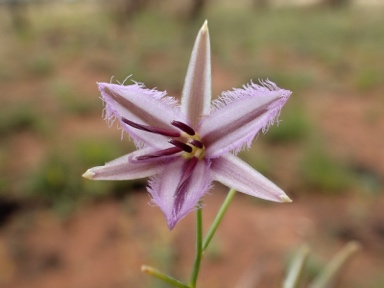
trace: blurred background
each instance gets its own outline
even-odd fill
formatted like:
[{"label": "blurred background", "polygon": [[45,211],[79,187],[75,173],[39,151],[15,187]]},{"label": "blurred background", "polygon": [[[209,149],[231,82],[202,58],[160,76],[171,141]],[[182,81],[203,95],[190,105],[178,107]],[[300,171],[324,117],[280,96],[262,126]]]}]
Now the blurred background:
[{"label": "blurred background", "polygon": [[[149,197],[145,189],[146,181],[94,182],[81,178],[83,171],[132,151],[134,145],[114,126],[109,128],[102,118],[103,107],[95,82],[122,81],[131,74],[133,79],[179,98],[194,40],[204,20],[208,19],[211,38],[213,85],[213,96],[253,80],[268,79],[294,92],[280,115],[281,122],[258,136],[251,149],[240,153],[241,157],[281,187],[293,200],[293,204],[268,203],[248,196],[237,194],[203,261],[199,284],[203,287],[279,287],[290,257],[302,243],[308,243],[312,249],[308,271],[308,280],[349,240],[358,240],[363,248],[345,270],[335,287],[384,288],[384,201],[383,190],[384,168],[384,0],[249,0],[229,1],[221,0],[157,1],[153,0],[67,1],[1,0],[0,6],[0,287],[168,287],[140,272],[141,264],[149,264],[182,279],[188,279],[194,256],[194,215],[189,215],[170,233],[159,208],[148,206]],[[204,230],[207,230],[228,190],[217,183],[205,200]]]}]

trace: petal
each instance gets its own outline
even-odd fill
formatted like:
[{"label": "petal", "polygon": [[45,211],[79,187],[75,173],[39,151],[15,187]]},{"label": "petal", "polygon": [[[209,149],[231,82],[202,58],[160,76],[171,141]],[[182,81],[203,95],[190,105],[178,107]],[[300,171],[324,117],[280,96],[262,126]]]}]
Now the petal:
[{"label": "petal", "polygon": [[170,123],[175,120],[185,121],[184,117],[181,113],[174,98],[165,96],[165,92],[161,92],[154,90],[147,89],[141,84],[136,83],[132,85],[121,85],[105,83],[98,83],[99,89],[106,105],[105,110],[105,119],[111,122],[118,119],[122,128],[132,136],[138,146],[142,148],[141,144],[144,143],[152,147],[161,149],[166,143],[166,136],[156,134],[134,128],[122,122],[122,117],[139,124],[161,128],[173,131],[179,131]]},{"label": "petal", "polygon": [[123,156],[111,161],[107,163],[103,166],[98,166],[87,170],[83,175],[83,177],[94,180],[130,180],[143,178],[152,176],[161,172],[164,167],[163,161],[160,160],[156,162],[142,162],[144,163],[132,162],[130,160],[131,158],[143,153],[147,153],[146,149],[138,150],[132,153]]},{"label": "petal", "polygon": [[209,113],[211,97],[211,71],[210,48],[210,42],[207,21],[205,21],[196,39],[189,64],[182,94],[181,105],[182,112],[190,119],[192,127],[195,129],[201,117]]},{"label": "petal", "polygon": [[211,167],[211,173],[214,180],[218,181],[227,186],[249,195],[267,200],[279,202],[291,202],[288,196],[278,187],[272,182],[266,178],[238,157],[228,153],[212,160]]},{"label": "petal", "polygon": [[131,163],[157,162],[162,161],[169,161],[169,159],[176,157],[180,157],[183,150],[177,147],[171,146],[171,147],[161,150],[157,150],[150,147],[147,147],[139,150],[134,153],[130,154],[133,155],[128,157],[128,161]]},{"label": "petal", "polygon": [[[172,229],[176,224],[181,219],[192,210],[195,209],[200,198],[209,190],[211,182],[211,178],[209,170],[209,162],[205,160],[201,160],[196,163],[191,174],[187,180],[184,176],[189,173],[186,170],[191,166],[186,159],[179,157],[166,164],[162,173],[150,179],[148,190],[152,197],[152,202],[160,207],[160,208],[165,215],[169,229]],[[181,190],[179,189],[181,185],[183,186]]]},{"label": "petal", "polygon": [[207,157],[214,158],[232,150],[239,151],[245,146],[249,147],[254,137],[262,129],[264,133],[269,126],[273,124],[279,114],[282,107],[290,96],[291,92],[287,90],[280,89],[273,82],[262,82],[263,86],[252,83],[244,87],[244,89],[235,89],[231,91],[224,92],[213,104],[215,106],[212,110],[211,114],[202,120],[199,131],[202,141],[207,148],[206,153]]}]

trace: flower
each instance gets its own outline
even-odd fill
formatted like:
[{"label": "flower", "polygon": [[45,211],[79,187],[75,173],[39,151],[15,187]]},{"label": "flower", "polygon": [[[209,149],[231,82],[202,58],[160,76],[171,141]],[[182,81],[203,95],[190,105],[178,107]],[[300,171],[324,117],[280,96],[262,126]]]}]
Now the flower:
[{"label": "flower", "polygon": [[138,150],[100,166],[89,169],[84,173],[83,177],[95,180],[129,180],[150,177],[148,189],[153,203],[159,207],[165,215],[169,229],[173,228],[177,222],[197,206],[199,201],[211,188],[213,179],[244,193],[264,199],[279,202],[291,202],[287,195],[273,183],[235,155],[240,150],[250,145],[254,137],[261,129],[264,133],[270,125],[274,123],[291,92],[280,88],[270,81],[261,81],[259,85],[252,82],[241,89],[235,89],[222,93],[219,98],[211,103],[211,79],[210,46],[208,27],[206,20],[196,39],[187,72],[180,105],[175,99],[166,95],[166,93],[148,89],[142,84],[134,82],[130,85],[98,83],[105,106],[105,119],[110,122],[117,119],[122,127],[133,139]]}]

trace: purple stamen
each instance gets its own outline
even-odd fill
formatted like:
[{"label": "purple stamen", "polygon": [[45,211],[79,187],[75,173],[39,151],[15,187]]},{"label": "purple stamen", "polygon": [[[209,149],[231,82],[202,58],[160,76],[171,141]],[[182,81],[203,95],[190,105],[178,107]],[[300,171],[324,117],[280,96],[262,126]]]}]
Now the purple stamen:
[{"label": "purple stamen", "polygon": [[120,119],[126,124],[134,128],[145,131],[149,132],[166,136],[171,137],[179,137],[181,136],[180,132],[176,131],[173,131],[162,128],[149,126],[136,123],[129,120],[123,117]]},{"label": "purple stamen", "polygon": [[178,128],[189,135],[193,136],[194,135],[196,134],[193,128],[192,128],[186,124],[182,122],[178,121],[172,121],[171,124],[176,127]]},{"label": "purple stamen", "polygon": [[201,141],[197,140],[193,140],[189,143],[196,147],[200,149],[201,149],[205,146],[204,145]]},{"label": "purple stamen", "polygon": [[159,157],[172,155],[177,153],[183,151],[181,148],[177,147],[172,147],[166,149],[154,152],[153,153],[139,156],[136,157],[136,160],[147,160],[153,158],[157,158]]},{"label": "purple stamen", "polygon": [[168,142],[174,145],[179,148],[188,153],[191,153],[193,151],[192,147],[186,144],[185,143],[178,140],[173,139]]}]

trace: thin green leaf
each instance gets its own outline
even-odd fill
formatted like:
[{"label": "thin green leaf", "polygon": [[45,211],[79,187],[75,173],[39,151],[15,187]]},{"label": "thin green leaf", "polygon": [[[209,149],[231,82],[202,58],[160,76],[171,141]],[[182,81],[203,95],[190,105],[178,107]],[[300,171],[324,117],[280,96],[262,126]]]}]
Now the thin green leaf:
[{"label": "thin green leaf", "polygon": [[329,288],[334,282],[339,274],[341,270],[354,254],[359,250],[360,246],[358,242],[352,241],[346,244],[341,251],[339,251],[329,263],[325,267],[313,281],[309,286],[309,288]]},{"label": "thin green leaf", "polygon": [[183,288],[188,288],[190,287],[186,284],[168,275],[167,275],[160,271],[150,266],[144,265],[141,267],[141,271],[148,274],[176,287]]},{"label": "thin green leaf", "polygon": [[297,288],[302,278],[305,265],[308,258],[309,251],[310,251],[309,247],[305,243],[299,250],[295,256],[289,268],[287,276],[283,284],[283,288]]}]

